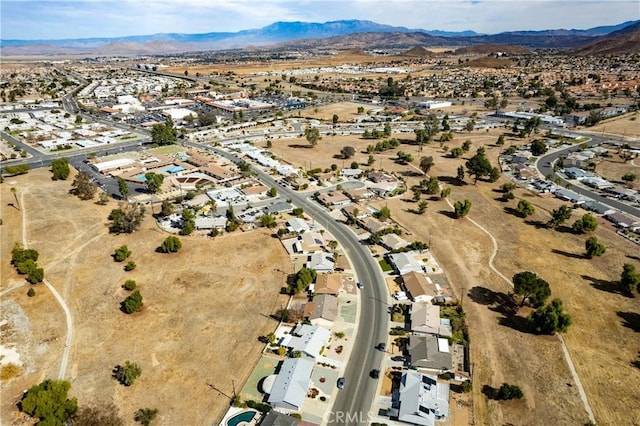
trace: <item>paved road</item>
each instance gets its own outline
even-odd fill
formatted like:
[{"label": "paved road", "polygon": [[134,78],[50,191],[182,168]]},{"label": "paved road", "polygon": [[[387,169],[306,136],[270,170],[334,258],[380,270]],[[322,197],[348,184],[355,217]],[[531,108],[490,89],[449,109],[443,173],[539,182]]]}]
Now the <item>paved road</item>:
[{"label": "paved road", "polygon": [[[349,425],[366,424],[375,393],[378,381],[369,377],[370,370],[380,368],[384,355],[374,347],[379,343],[387,341],[388,333],[389,307],[386,286],[381,270],[368,249],[351,230],[331,217],[326,209],[303,195],[278,184],[272,176],[259,169],[254,168],[262,182],[277,189],[283,198],[291,199],[293,203],[300,207],[333,235],[340,243],[351,262],[359,280],[365,287],[361,290],[360,316],[354,344],[345,372],[346,382],[345,388],[338,392],[332,411],[324,418],[331,424]],[[238,157],[225,151],[188,141],[187,145],[213,152],[235,162],[240,161]]]},{"label": "paved road", "polygon": [[[579,194],[583,195],[596,201],[621,211],[635,216],[640,218],[640,209],[611,198],[605,197],[594,191],[574,185],[571,181],[564,178],[555,173],[551,164],[561,156],[566,156],[568,153],[577,149],[574,145],[564,149],[552,152],[539,158],[536,165],[537,169],[543,176],[547,176],[551,175],[559,179],[561,184],[564,186],[571,184],[571,190]],[[585,143],[589,146],[601,145],[607,139],[590,135],[584,135],[591,138],[591,139]]]}]

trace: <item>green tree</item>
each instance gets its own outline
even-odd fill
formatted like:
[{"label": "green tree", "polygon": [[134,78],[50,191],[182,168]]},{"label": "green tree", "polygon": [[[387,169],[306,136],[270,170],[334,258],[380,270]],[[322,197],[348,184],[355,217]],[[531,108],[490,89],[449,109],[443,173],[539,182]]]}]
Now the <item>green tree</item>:
[{"label": "green tree", "polygon": [[290,284],[288,288],[290,294],[296,294],[302,291],[310,284],[316,280],[317,274],[315,270],[304,267],[297,273],[293,284]]},{"label": "green tree", "polygon": [[464,181],[465,173],[464,167],[461,164],[457,169],[457,176],[456,176],[459,181]]},{"label": "green tree", "polygon": [[147,186],[149,192],[154,194],[159,192],[162,186],[164,179],[164,175],[159,173],[149,172],[144,175]]},{"label": "green tree", "polygon": [[144,217],[145,209],[143,205],[136,203],[132,204],[122,204],[121,208],[112,210],[109,215],[108,218],[111,222],[109,226],[109,232],[114,233],[131,233],[138,229],[141,224]]},{"label": "green tree", "polygon": [[378,212],[377,216],[380,220],[384,221],[388,220],[391,216],[391,212],[389,208],[387,206],[383,206]]},{"label": "green tree", "polygon": [[569,220],[572,214],[571,208],[565,205],[561,205],[558,209],[554,209],[552,212],[552,217],[548,223],[552,227],[556,227],[560,225]]},{"label": "green tree", "polygon": [[137,285],[136,281],[131,279],[127,279],[122,286],[122,288],[128,291],[132,291],[136,289]]},{"label": "green tree", "polygon": [[521,389],[516,385],[512,385],[507,383],[503,383],[498,390],[496,395],[496,399],[501,400],[505,400],[520,399],[523,397],[523,393]]},{"label": "green tree", "polygon": [[412,162],[413,158],[412,154],[408,153],[406,153],[403,151],[398,151],[396,160],[395,161],[401,164],[407,164]]},{"label": "green tree", "polygon": [[423,214],[427,211],[428,206],[428,202],[426,200],[422,200],[418,205],[418,214],[422,215]]},{"label": "green tree", "polygon": [[117,365],[113,370],[112,374],[113,378],[117,380],[121,384],[127,387],[133,385],[136,379],[140,377],[142,373],[142,369],[138,364],[134,362],[127,361],[122,365]]},{"label": "green tree", "polygon": [[51,164],[53,176],[52,177],[53,180],[65,180],[69,177],[70,173],[69,163],[67,158],[59,158],[53,160]]},{"label": "green tree", "polygon": [[384,124],[383,135],[384,137],[388,137],[391,136],[392,132],[392,131],[390,123],[389,124],[388,122]]},{"label": "green tree", "polygon": [[630,264],[624,264],[622,274],[621,272],[620,285],[622,290],[627,293],[631,293],[639,287],[640,281],[640,273],[636,271],[635,266]]},{"label": "green tree", "polygon": [[440,198],[443,199],[448,198],[451,193],[451,188],[443,188],[440,192]]},{"label": "green tree", "polygon": [[181,249],[182,245],[181,240],[177,237],[173,236],[169,236],[160,244],[159,251],[162,253],[176,253]]},{"label": "green tree", "polygon": [[605,245],[599,242],[595,236],[590,236],[585,242],[585,248],[586,254],[585,252],[586,257],[590,259],[594,257],[600,256],[605,253],[606,249]]},{"label": "green tree", "polygon": [[425,182],[424,188],[425,186],[427,194],[432,194],[430,195],[437,194],[440,190],[438,177],[432,176]]},{"label": "green tree", "polygon": [[454,204],[454,213],[456,217],[457,218],[461,218],[467,215],[469,212],[471,208],[471,201],[467,200],[464,200],[464,202],[458,201],[457,200]]},{"label": "green tree", "polygon": [[277,188],[273,187],[267,191],[267,195],[271,197],[276,197],[278,193],[277,192]]},{"label": "green tree", "polygon": [[157,409],[144,408],[143,410],[142,408],[135,412],[134,420],[140,423],[145,426],[149,426],[156,417],[158,413]]},{"label": "green tree", "polygon": [[77,116],[76,114],[75,123],[77,125],[82,124],[83,120],[83,118],[79,113]]},{"label": "green tree", "polygon": [[27,296],[29,297],[33,297],[37,294],[36,293],[33,287],[30,287],[28,291],[27,292]]},{"label": "green tree", "polygon": [[535,208],[529,201],[521,199],[518,203],[516,210],[519,215],[519,216],[524,217],[530,216],[534,214],[535,212]]},{"label": "green tree", "polygon": [[8,165],[4,167],[4,173],[9,176],[12,176],[26,174],[30,170],[30,166],[27,164],[23,164],[25,165],[13,165],[15,166]]},{"label": "green tree", "polygon": [[315,127],[310,127],[306,128],[304,133],[305,137],[309,143],[314,148],[317,144],[322,138],[320,135],[319,129]]},{"label": "green tree", "polygon": [[165,123],[153,125],[151,133],[152,137],[152,143],[159,145],[169,145],[174,144],[177,140],[177,129],[175,129],[174,125],[170,117],[166,117]]},{"label": "green tree", "polygon": [[128,272],[134,270],[137,266],[136,262],[130,261],[125,264],[125,265],[123,269]]},{"label": "green tree", "polygon": [[539,277],[535,273],[528,271],[524,271],[514,275],[512,279],[515,294],[522,296],[520,307],[522,307],[528,301],[531,306],[537,308],[543,305],[548,297],[552,294],[548,282]]},{"label": "green tree", "polygon": [[77,398],[68,399],[68,393],[71,387],[69,381],[47,379],[37,385],[32,386],[24,395],[19,404],[20,410],[40,420],[39,424],[46,425],[63,425],[68,423],[77,410]]},{"label": "green tree", "polygon": [[493,168],[485,154],[484,148],[480,147],[474,156],[469,159],[465,164],[469,175],[474,177],[474,185],[478,179],[491,174]]},{"label": "green tree", "polygon": [[264,214],[258,218],[261,225],[261,226],[269,228],[273,228],[277,226],[276,219],[274,215],[270,214]]},{"label": "green tree", "polygon": [[461,147],[458,147],[454,148],[449,151],[449,155],[453,158],[457,158],[463,155],[464,153],[463,149]]},{"label": "green tree", "polygon": [[125,313],[130,314],[137,312],[141,310],[143,306],[143,300],[142,296],[138,290],[135,291],[125,298],[121,305],[122,309]]},{"label": "green tree", "polygon": [[429,173],[430,169],[434,165],[434,161],[432,156],[425,156],[420,159],[419,167],[421,171],[425,174]]},{"label": "green tree", "polygon": [[621,178],[623,181],[628,182],[633,182],[636,178],[637,177],[636,174],[632,173],[625,173]]},{"label": "green tree", "polygon": [[27,260],[31,260],[37,262],[39,257],[39,253],[34,249],[24,249],[19,243],[15,243],[12,252],[12,258],[11,262],[14,266]]},{"label": "green tree", "polygon": [[503,146],[505,143],[505,138],[503,134],[501,134],[498,138],[496,142],[496,145],[499,146]]},{"label": "green tree", "polygon": [[540,156],[547,152],[548,151],[548,147],[544,140],[540,139],[536,139],[531,143],[530,147],[531,151],[534,156]]},{"label": "green tree", "polygon": [[122,199],[126,200],[129,197],[130,193],[128,186],[126,182],[123,178],[119,177],[118,177],[117,181],[120,195],[121,195]]},{"label": "green tree", "polygon": [[121,262],[127,259],[132,253],[128,248],[126,245],[122,245],[122,246],[116,249],[115,250],[113,256],[114,260],[118,262]]},{"label": "green tree", "polygon": [[499,178],[501,176],[500,169],[497,167],[491,167],[491,168],[488,174],[488,181],[491,182],[496,182]]},{"label": "green tree", "polygon": [[341,149],[340,153],[342,158],[344,159],[348,159],[352,157],[355,153],[356,151],[354,147],[350,146],[345,146]]},{"label": "green tree", "polygon": [[332,119],[332,123],[334,126],[338,123],[339,119],[339,116],[337,114],[333,114]]},{"label": "green tree", "polygon": [[186,208],[182,210],[181,217],[181,227],[180,232],[179,230],[180,235],[190,235],[195,229],[195,213],[190,209]]},{"label": "green tree", "polygon": [[588,213],[584,215],[580,219],[576,220],[572,226],[573,232],[581,233],[585,233],[595,231],[598,225],[595,217],[592,214]]},{"label": "green tree", "polygon": [[561,299],[553,299],[550,305],[540,307],[535,311],[529,315],[528,320],[530,326],[535,332],[545,334],[553,334],[559,332],[566,332],[568,329],[572,322],[571,316],[563,311],[563,305]]},{"label": "green tree", "polygon": [[460,148],[464,151],[462,152],[467,152],[469,151],[472,144],[471,140],[468,139],[464,141],[462,147]]},{"label": "green tree", "polygon": [[292,211],[292,215],[296,216],[294,217],[303,218],[304,216],[304,210],[301,208],[294,208]]},{"label": "green tree", "polygon": [[84,172],[81,172],[77,174],[72,183],[72,187],[71,192],[72,193],[82,200],[90,200],[94,198],[98,188],[91,180],[90,176]]}]

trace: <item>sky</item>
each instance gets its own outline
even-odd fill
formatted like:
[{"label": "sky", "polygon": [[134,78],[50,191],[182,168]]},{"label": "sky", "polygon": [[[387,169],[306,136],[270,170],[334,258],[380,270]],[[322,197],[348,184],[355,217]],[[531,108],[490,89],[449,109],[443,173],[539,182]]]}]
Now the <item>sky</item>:
[{"label": "sky", "polygon": [[263,27],[277,21],[322,22],[345,19],[371,20],[378,23],[417,29],[454,31],[471,30],[481,33],[498,33],[503,31],[571,28],[582,29],[640,19],[640,0],[385,0],[120,0],[1,0],[0,5],[0,38],[29,40],[127,36],[163,33],[185,33],[232,32]]}]

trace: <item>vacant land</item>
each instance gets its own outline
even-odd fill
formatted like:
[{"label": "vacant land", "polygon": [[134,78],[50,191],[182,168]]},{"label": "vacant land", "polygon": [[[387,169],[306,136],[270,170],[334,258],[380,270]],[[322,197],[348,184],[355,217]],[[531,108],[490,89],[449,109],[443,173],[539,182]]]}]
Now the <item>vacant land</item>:
[{"label": "vacant land", "polygon": [[595,126],[585,129],[585,130],[605,137],[610,136],[614,136],[629,141],[636,141],[640,140],[640,123],[637,121],[640,116],[639,112],[633,112],[622,116],[606,120]]},{"label": "vacant land", "polygon": [[[290,262],[279,242],[264,231],[230,234],[213,240],[195,237],[181,237],[184,246],[179,253],[171,255],[156,254],[155,249],[166,236],[148,216],[140,230],[132,235],[111,235],[107,233],[106,218],[115,203],[102,207],[90,202],[82,202],[67,193],[71,182],[53,182],[46,170],[36,170],[2,185],[2,253],[8,253],[14,241],[21,239],[19,210],[6,204],[11,201],[10,184],[25,194],[22,208],[26,210],[28,245],[38,250],[47,277],[67,301],[73,315],[74,337],[66,378],[72,382],[72,394],[77,396],[81,406],[115,403],[124,419],[129,423],[135,410],[141,407],[157,407],[161,424],[211,424],[225,412],[234,386],[239,389],[258,359],[262,346],[256,338],[274,329],[276,324],[267,316],[287,301],[278,293],[286,278],[282,272]],[[2,423],[10,424],[16,413],[14,404],[23,390],[44,379],[57,377],[66,330],[63,313],[47,290],[40,283],[33,298],[26,297],[26,285],[2,297],[4,319],[8,319],[5,331],[19,352],[24,363],[25,374],[3,384]],[[122,314],[119,307],[127,292],[120,287],[126,279],[135,279],[144,298],[144,311],[131,315]],[[128,360],[136,362],[142,367],[142,375],[132,387],[123,387],[110,377],[113,367]],[[127,244],[138,267],[127,273],[111,258],[114,248]],[[23,282],[7,265],[8,259],[2,258],[3,288]]]},{"label": "vacant land", "polygon": [[[496,189],[507,180],[501,178],[497,183],[460,183],[454,178],[457,167],[465,162],[465,158],[451,159],[434,143],[419,150],[418,146],[402,145],[394,150],[375,155],[374,167],[397,171],[411,187],[423,178],[416,166],[421,155],[432,155],[436,162],[430,174],[440,177],[443,186],[452,188],[451,201],[470,199],[473,206],[469,216],[494,235],[499,245],[495,265],[507,278],[523,270],[535,271],[551,284],[553,296],[562,299],[574,322],[565,339],[599,424],[627,424],[640,417],[640,397],[631,384],[640,382],[640,370],[630,364],[638,355],[637,313],[640,308],[640,298],[626,298],[614,289],[624,262],[640,264],[631,255],[638,252],[638,247],[616,235],[609,225],[601,225],[595,235],[608,246],[607,253],[601,258],[589,260],[583,258],[585,235],[573,235],[565,229],[553,230],[539,226],[550,218],[550,211],[561,204],[559,200],[539,196],[520,189],[515,191],[516,199],[506,204],[498,200],[501,195]],[[511,287],[487,268],[493,248],[490,238],[467,219],[454,220],[447,201],[432,199],[426,214],[420,216],[410,212],[416,208],[410,193],[378,204],[391,208],[392,217],[412,233],[406,238],[432,242],[432,249],[463,302],[470,326],[474,375],[474,414],[478,424],[583,424],[587,417],[556,337],[530,335],[525,325],[526,308],[518,317],[504,313],[498,302],[511,291]],[[326,136],[315,148],[295,148],[297,142],[288,140],[274,141],[274,152],[295,164],[315,168],[343,162],[332,157],[345,145],[355,146],[357,153],[353,159],[362,163],[369,155],[360,152],[371,142],[355,137]],[[489,145],[497,139],[500,130],[459,134],[447,145],[452,149],[468,138],[474,142],[468,157],[484,144],[493,164],[497,164],[498,147]],[[483,385],[497,387],[505,381],[522,387],[525,397],[522,401],[505,403],[488,400],[481,392]],[[511,213],[519,198],[524,198],[536,205],[536,214],[525,221]],[[392,160],[398,150],[413,153],[413,166],[400,166]],[[507,144],[523,144],[523,140],[507,138]],[[584,212],[577,210],[569,225]]]}]

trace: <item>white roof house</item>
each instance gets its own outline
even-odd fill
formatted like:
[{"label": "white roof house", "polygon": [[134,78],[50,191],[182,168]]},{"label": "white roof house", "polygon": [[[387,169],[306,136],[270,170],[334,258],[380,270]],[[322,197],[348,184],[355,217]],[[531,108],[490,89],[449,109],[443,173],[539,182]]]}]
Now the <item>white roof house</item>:
[{"label": "white roof house", "polygon": [[292,218],[287,221],[287,223],[288,227],[291,231],[299,234],[300,233],[305,232],[310,230],[310,227],[308,223],[304,219],[298,218]]},{"label": "white roof house", "polygon": [[314,363],[306,359],[300,358],[287,358],[283,362],[272,386],[267,402],[276,408],[282,408],[294,410],[300,410],[305,399],[310,382]]},{"label": "white roof house", "polygon": [[335,263],[331,254],[324,252],[315,252],[310,255],[307,262],[305,266],[310,269],[315,269],[318,273],[325,272],[333,272]]},{"label": "white roof house", "polygon": [[280,345],[289,348],[293,351],[297,350],[312,358],[316,358],[319,356],[323,346],[327,345],[330,337],[330,332],[326,329],[319,326],[314,326],[306,324],[298,324],[289,335],[287,335],[281,340]]},{"label": "white roof house", "polygon": [[396,270],[399,274],[403,275],[409,272],[416,272],[420,273],[424,272],[424,261],[416,259],[416,252],[404,252],[402,253],[398,253],[390,254],[389,257],[394,266]]},{"label": "white roof house", "polygon": [[407,371],[402,375],[398,395],[399,404],[398,415],[398,420],[404,422],[420,425],[429,426],[434,426],[437,420],[447,417],[449,413],[449,385],[446,383],[439,383],[436,376],[430,375],[426,375],[413,371]]},{"label": "white roof house", "polygon": [[124,158],[114,160],[96,163],[92,164],[92,167],[97,171],[102,173],[108,170],[118,169],[128,167],[134,164],[135,160]]}]

